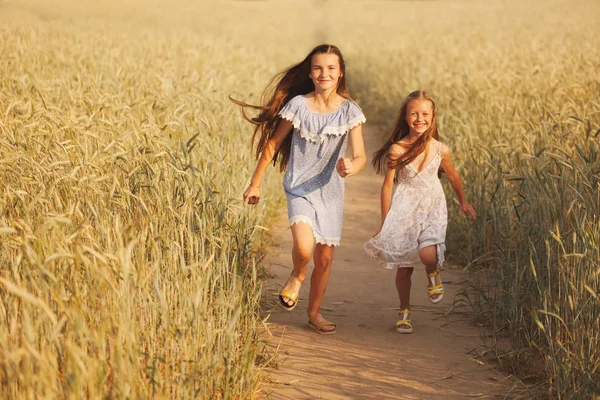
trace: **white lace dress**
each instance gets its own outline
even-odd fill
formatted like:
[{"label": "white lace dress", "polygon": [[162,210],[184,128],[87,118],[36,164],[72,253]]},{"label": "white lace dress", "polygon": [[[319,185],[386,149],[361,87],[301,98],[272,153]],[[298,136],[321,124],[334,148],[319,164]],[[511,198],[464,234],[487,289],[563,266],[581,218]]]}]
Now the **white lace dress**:
[{"label": "white lace dress", "polygon": [[380,232],[373,238],[364,244],[364,248],[369,255],[389,269],[422,266],[419,255],[419,250],[425,247],[437,245],[437,266],[443,265],[445,246],[445,237],[447,225],[447,210],[445,197],[442,186],[438,177],[438,171],[441,161],[440,147],[442,143],[438,143],[436,154],[429,164],[418,174],[410,164],[399,170],[395,187],[393,192],[391,206]]}]

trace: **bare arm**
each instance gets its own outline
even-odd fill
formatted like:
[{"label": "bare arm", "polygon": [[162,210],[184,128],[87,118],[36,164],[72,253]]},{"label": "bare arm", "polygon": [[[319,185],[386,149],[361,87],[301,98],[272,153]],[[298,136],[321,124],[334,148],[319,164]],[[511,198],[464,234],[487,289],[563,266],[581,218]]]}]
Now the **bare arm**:
[{"label": "bare arm", "polygon": [[395,175],[396,175],[396,168],[389,165],[389,160],[393,158],[394,160],[402,154],[402,149],[398,144],[393,144],[390,148],[386,157],[388,161],[386,173],[384,179],[381,190],[381,224],[383,224],[388,213],[391,207],[391,201],[393,192]]},{"label": "bare arm", "polygon": [[396,171],[394,168],[388,168],[382,185],[381,192],[381,197],[380,201],[381,205],[381,224],[383,224],[391,206],[391,202]]},{"label": "bare arm", "polygon": [[281,119],[273,136],[267,143],[265,148],[262,153],[248,187],[243,194],[243,199],[248,200],[248,204],[257,204],[260,198],[260,190],[259,190],[262,178],[267,168],[272,161],[274,156],[280,148],[283,142],[292,129],[292,123],[285,119]]},{"label": "bare arm", "polygon": [[476,213],[472,206],[465,198],[462,185],[461,177],[454,167],[451,161],[451,156],[450,149],[444,144],[442,144],[441,153],[441,166],[445,173],[452,188],[456,194],[462,212],[466,215],[470,215],[476,221]]},{"label": "bare arm", "polygon": [[336,164],[336,168],[340,176],[345,178],[356,174],[363,170],[366,164],[366,158],[362,133],[362,124],[353,128],[349,133],[349,139],[352,152],[352,159],[341,157]]}]

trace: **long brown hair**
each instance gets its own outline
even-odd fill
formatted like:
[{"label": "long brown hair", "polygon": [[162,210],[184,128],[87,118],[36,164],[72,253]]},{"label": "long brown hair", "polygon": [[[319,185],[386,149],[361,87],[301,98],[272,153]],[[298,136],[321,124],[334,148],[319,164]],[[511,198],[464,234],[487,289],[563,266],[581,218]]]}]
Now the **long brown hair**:
[{"label": "long brown hair", "polygon": [[[381,148],[374,153],[372,163],[374,168],[377,173],[385,173],[388,165],[399,169],[409,164],[420,154],[424,151],[428,143],[431,138],[439,139],[439,135],[437,127],[436,110],[435,102],[429,93],[423,90],[418,90],[409,94],[403,102],[400,109],[391,134],[389,138]],[[431,126],[411,144],[407,151],[397,158],[393,159],[388,156],[388,152],[391,146],[405,137],[409,135],[410,129],[406,119],[407,109],[410,102],[415,100],[426,100],[431,102],[433,112]]]},{"label": "long brown hair", "polygon": [[[259,137],[256,149],[256,158],[258,159],[266,147],[267,143],[273,136],[280,120],[278,113],[285,104],[295,96],[307,94],[315,90],[314,83],[310,77],[312,57],[317,54],[334,54],[338,56],[339,60],[341,75],[338,81],[336,93],[345,98],[351,99],[347,89],[345,77],[345,63],[341,51],[335,45],[323,44],[316,47],[299,63],[288,68],[271,79],[261,98],[261,106],[252,105],[230,98],[233,102],[241,107],[242,116],[249,122],[255,125],[254,131],[251,142],[251,148],[254,147],[255,139]],[[273,157],[273,166],[279,161],[281,172],[287,168],[291,149],[291,135],[288,135],[279,150]],[[251,118],[246,114],[246,108],[261,110],[257,117]]]}]

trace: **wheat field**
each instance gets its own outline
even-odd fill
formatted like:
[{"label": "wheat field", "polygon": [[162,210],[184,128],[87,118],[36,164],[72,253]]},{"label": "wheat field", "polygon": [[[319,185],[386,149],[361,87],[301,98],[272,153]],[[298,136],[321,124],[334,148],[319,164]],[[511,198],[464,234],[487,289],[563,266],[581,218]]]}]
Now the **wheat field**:
[{"label": "wheat field", "polygon": [[240,197],[254,164],[249,146],[251,131],[227,96],[255,103],[269,79],[323,41],[339,45],[346,58],[349,89],[371,123],[389,128],[404,96],[414,89],[429,89],[437,101],[441,139],[450,145],[468,196],[480,215],[478,224],[468,225],[450,200],[449,255],[464,263],[471,277],[461,299],[495,335],[486,345],[507,373],[516,374],[547,398],[580,399],[600,392],[600,196],[600,49],[598,45],[600,6],[596,1],[328,1],[141,1],[7,0],[0,2],[0,380],[1,398],[257,398],[267,355],[260,341],[260,264],[267,226],[282,206],[279,174],[272,168],[266,176],[261,205],[253,210],[242,205]]}]

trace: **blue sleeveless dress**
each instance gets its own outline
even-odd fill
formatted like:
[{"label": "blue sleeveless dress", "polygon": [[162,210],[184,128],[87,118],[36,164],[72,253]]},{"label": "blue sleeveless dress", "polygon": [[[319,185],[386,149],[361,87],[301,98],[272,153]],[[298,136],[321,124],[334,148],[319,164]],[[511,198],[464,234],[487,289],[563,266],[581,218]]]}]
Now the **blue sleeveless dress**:
[{"label": "blue sleeveless dress", "polygon": [[336,111],[328,114],[314,113],[307,108],[306,99],[302,94],[291,99],[279,112],[280,117],[292,122],[293,127],[290,159],[283,181],[283,186],[287,197],[289,226],[301,222],[311,225],[316,243],[338,247],[341,238],[344,197],[344,180],[337,172],[335,167],[339,158],[343,157],[346,151],[348,134],[351,129],[367,121],[359,106],[347,98]]}]

